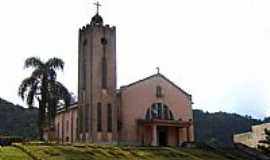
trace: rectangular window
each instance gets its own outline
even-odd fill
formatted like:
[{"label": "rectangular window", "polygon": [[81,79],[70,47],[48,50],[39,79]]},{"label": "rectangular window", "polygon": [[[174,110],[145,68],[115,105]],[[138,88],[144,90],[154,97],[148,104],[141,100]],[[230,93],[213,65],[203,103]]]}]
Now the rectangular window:
[{"label": "rectangular window", "polygon": [[157,104],[156,103],[152,105],[151,108],[151,113],[152,119],[154,119],[158,117]]},{"label": "rectangular window", "polygon": [[83,45],[83,51],[82,55],[83,53],[82,59],[83,57],[82,62],[83,60],[82,65],[83,63],[82,68],[82,88],[83,90],[86,89],[86,70],[87,66],[86,62],[87,56],[86,58],[87,51],[87,47],[86,49],[87,45],[87,40],[84,40]]},{"label": "rectangular window", "polygon": [[158,103],[158,118],[161,119],[162,117],[162,104],[160,103]]},{"label": "rectangular window", "polygon": [[164,106],[164,114],[165,118],[164,116],[165,120],[169,120],[169,116],[168,113],[169,115],[168,111],[168,107],[166,106]]},{"label": "rectangular window", "polygon": [[69,130],[69,121],[67,119],[66,124],[66,134],[68,134]]},{"label": "rectangular window", "polygon": [[90,117],[89,108],[90,107],[89,104],[86,104],[85,108],[86,106],[85,111],[85,131],[88,132],[89,130],[89,126],[90,119],[89,115]]},{"label": "rectangular window", "polygon": [[70,121],[71,125],[70,127],[71,131],[70,129],[71,133],[71,142],[73,142],[73,130],[74,132],[73,123],[73,112],[71,112],[71,123]]},{"label": "rectangular window", "polygon": [[100,132],[102,131],[102,107],[101,103],[98,103],[97,106],[97,131]]},{"label": "rectangular window", "polygon": [[62,118],[61,122],[62,120],[61,131],[61,140],[63,144],[64,142],[64,133],[65,125],[64,127],[65,123],[64,125],[65,121],[64,123],[64,117],[62,115],[61,119]]},{"label": "rectangular window", "polygon": [[79,114],[80,119],[79,117],[79,123],[77,124],[78,126],[78,133],[81,133],[82,132],[83,124],[83,108],[81,105],[79,108],[79,112],[80,116]]},{"label": "rectangular window", "polygon": [[79,126],[78,128],[79,124],[79,120],[80,119],[76,118],[76,136],[78,139],[79,131]]},{"label": "rectangular window", "polygon": [[57,126],[57,138],[59,141],[60,135],[60,125],[58,121]]},{"label": "rectangular window", "polygon": [[161,96],[162,98],[162,90],[161,86],[157,86],[156,89],[156,97],[160,98]]},{"label": "rectangular window", "polygon": [[112,132],[112,108],[111,104],[108,104],[107,117],[107,128],[108,126],[107,130],[108,132]]}]

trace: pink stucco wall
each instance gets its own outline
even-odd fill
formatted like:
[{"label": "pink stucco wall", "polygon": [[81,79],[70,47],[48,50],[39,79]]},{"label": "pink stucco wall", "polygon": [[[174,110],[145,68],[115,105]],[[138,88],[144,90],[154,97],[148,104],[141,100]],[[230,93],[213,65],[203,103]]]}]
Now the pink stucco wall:
[{"label": "pink stucco wall", "polygon": [[[128,87],[123,87],[121,90],[120,116],[122,124],[121,133],[120,131],[119,138],[120,142],[127,143],[138,144],[137,127],[138,127],[136,121],[139,119],[145,119],[145,115],[148,108],[154,103],[161,103],[166,104],[173,113],[175,120],[181,119],[184,121],[188,121],[193,119],[192,112],[192,104],[190,96],[187,95],[181,91],[169,82],[159,75],[157,75],[148,79],[135,84]],[[156,87],[161,85],[162,89],[163,97],[159,98],[156,97]],[[193,141],[193,127],[190,127],[190,140]],[[185,141],[182,136],[186,133],[179,133],[180,141]],[[172,138],[168,138],[169,142],[174,141]],[[169,134],[173,134],[176,132],[169,132]]]},{"label": "pink stucco wall", "polygon": [[74,105],[70,107],[74,109],[70,109],[67,111],[62,111],[62,112],[57,114],[55,121],[55,134],[56,140],[60,143],[71,143],[76,142],[77,134],[77,111],[76,104],[74,107]]}]

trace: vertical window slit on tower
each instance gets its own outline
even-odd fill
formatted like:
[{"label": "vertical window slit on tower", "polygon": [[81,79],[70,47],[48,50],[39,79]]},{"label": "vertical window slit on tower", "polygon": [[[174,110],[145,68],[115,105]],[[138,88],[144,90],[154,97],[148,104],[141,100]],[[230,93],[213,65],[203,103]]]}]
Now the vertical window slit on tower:
[{"label": "vertical window slit on tower", "polygon": [[107,64],[105,56],[102,58],[102,88],[105,89],[107,88]]},{"label": "vertical window slit on tower", "polygon": [[112,132],[112,108],[111,104],[108,104],[107,117],[107,128],[108,126],[107,130],[108,132]]},{"label": "vertical window slit on tower", "polygon": [[82,73],[83,71],[82,76],[82,88],[85,89],[86,87],[86,70],[87,66],[86,61],[87,55],[86,57],[87,52],[86,54],[87,48],[86,50],[87,46],[87,40],[84,40],[83,43],[83,51],[82,55],[83,53],[82,59],[83,57],[82,62],[83,60]]},{"label": "vertical window slit on tower", "polygon": [[89,104],[86,104],[85,113],[85,131],[88,132],[89,130],[89,124],[90,120],[89,115],[90,115],[89,111],[90,107]]},{"label": "vertical window slit on tower", "polygon": [[102,131],[102,107],[101,103],[98,103],[97,106],[97,131],[100,132]]}]

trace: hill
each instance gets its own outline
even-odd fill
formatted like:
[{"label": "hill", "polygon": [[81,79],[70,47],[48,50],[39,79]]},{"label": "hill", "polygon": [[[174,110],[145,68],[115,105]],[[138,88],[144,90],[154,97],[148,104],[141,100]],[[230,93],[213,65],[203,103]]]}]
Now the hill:
[{"label": "hill", "polygon": [[224,147],[232,147],[233,145],[233,134],[241,133],[246,132],[251,130],[251,126],[254,125],[258,124],[263,123],[263,121],[256,119],[251,118],[253,117],[247,116],[241,116],[241,115],[222,112],[211,113],[200,111],[202,110],[195,110],[193,111],[194,123],[196,142],[212,143],[219,146]]},{"label": "hill", "polygon": [[[220,146],[225,147],[231,147],[233,143],[232,142],[232,135],[238,133],[249,131],[252,125],[262,123],[263,121],[256,119],[254,119],[249,116],[241,116],[241,115],[222,112],[210,113],[199,110],[194,110],[193,112],[195,133],[196,141],[199,142],[213,143]],[[7,101],[0,98],[0,122],[5,122],[0,124],[0,135],[5,134],[14,136],[31,137],[37,137],[38,131],[36,122],[38,113],[37,109],[28,109],[18,105],[14,105],[13,103]],[[269,121],[270,118],[266,118],[265,121]]]},{"label": "hill", "polygon": [[38,132],[37,127],[37,118],[38,110],[36,109],[28,109],[21,107],[23,106],[15,105],[12,103],[0,98],[0,135],[20,136],[25,137],[36,137]]}]

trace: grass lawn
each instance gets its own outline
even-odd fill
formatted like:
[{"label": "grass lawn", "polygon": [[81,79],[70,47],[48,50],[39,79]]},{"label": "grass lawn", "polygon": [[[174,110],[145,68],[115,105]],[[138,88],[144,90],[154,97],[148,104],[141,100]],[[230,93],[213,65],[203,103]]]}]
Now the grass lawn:
[{"label": "grass lawn", "polygon": [[[173,148],[165,147],[126,147],[122,146],[102,145],[96,145],[92,144],[84,145],[80,144],[68,145],[57,145],[35,144],[27,144],[23,145],[21,144],[17,144],[17,147],[39,160],[100,160],[147,160],[244,160],[236,157],[230,158],[226,158],[224,155],[200,149]],[[16,150],[13,148],[14,152],[22,153],[20,151]],[[15,157],[10,160],[16,159],[21,160],[21,158]],[[8,158],[3,160],[9,160]],[[12,147],[10,149],[12,152]]]},{"label": "grass lawn", "polygon": [[6,147],[0,147],[0,160],[32,160],[32,158],[25,153],[19,149],[18,149],[14,147],[8,146]]}]

